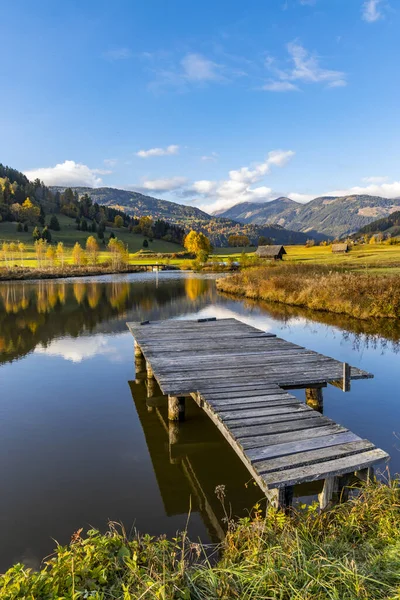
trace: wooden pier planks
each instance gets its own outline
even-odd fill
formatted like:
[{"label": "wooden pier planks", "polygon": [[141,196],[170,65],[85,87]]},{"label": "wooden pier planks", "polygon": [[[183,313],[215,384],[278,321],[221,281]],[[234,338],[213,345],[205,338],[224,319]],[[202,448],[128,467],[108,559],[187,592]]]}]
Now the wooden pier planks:
[{"label": "wooden pier planks", "polygon": [[284,340],[234,319],[198,321],[176,320],[149,323],[128,323],[129,328],[149,365],[164,394],[181,397],[191,395],[206,412],[240,457],[260,486],[265,492],[313,480],[335,476],[366,468],[387,457],[386,453],[301,402],[282,388],[323,386],[340,381],[345,371],[353,379],[369,378],[370,374],[325,356]]}]

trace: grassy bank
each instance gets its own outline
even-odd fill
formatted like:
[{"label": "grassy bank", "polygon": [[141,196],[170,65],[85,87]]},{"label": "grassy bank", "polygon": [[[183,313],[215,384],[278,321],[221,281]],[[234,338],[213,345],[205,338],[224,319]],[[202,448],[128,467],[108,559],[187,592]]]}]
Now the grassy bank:
[{"label": "grassy bank", "polygon": [[217,280],[217,287],[220,291],[251,298],[283,303],[312,309],[344,314],[363,319],[372,318],[400,318],[400,277],[387,275],[378,275],[361,272],[352,272],[320,265],[311,265],[282,263],[246,269],[232,276]]},{"label": "grassy bank", "polygon": [[118,269],[114,269],[108,264],[99,264],[95,266],[86,265],[81,267],[72,265],[66,265],[62,268],[47,268],[43,269],[37,268],[28,268],[16,267],[11,270],[4,269],[0,269],[0,281],[36,280],[37,279],[53,279],[88,276],[95,276],[111,274],[132,273],[144,270],[140,267],[140,263],[127,265]]},{"label": "grassy bank", "polygon": [[221,559],[213,565],[208,561],[201,546],[190,542],[183,533],[174,540],[137,535],[130,541],[119,527],[112,526],[105,536],[92,529],[84,538],[77,531],[69,546],[59,546],[52,558],[46,559],[40,572],[33,572],[18,563],[0,578],[0,596],[7,599],[44,600],[93,598],[97,600],[118,599],[209,600],[213,599],[346,600],[362,599],[395,600],[400,598],[400,489],[397,481],[388,486],[370,483],[364,488],[359,496],[320,514],[314,506],[289,515],[269,509],[266,515],[256,511],[251,517],[231,526],[220,551]]}]

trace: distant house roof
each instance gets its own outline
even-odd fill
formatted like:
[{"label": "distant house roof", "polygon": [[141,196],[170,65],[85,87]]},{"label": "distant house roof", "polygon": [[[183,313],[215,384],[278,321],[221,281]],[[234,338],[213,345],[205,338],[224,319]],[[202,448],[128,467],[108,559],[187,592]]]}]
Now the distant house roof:
[{"label": "distant house roof", "polygon": [[349,248],[348,244],[346,243],[338,243],[332,245],[332,252],[348,252]]},{"label": "distant house roof", "polygon": [[283,246],[281,245],[268,245],[264,246],[259,246],[256,252],[257,255],[262,258],[282,259],[283,255],[287,254]]}]

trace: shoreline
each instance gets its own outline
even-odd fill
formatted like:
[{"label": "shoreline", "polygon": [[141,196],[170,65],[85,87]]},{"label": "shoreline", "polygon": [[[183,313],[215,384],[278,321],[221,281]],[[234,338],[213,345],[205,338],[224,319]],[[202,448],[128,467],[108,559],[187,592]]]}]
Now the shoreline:
[{"label": "shoreline", "polygon": [[[16,281],[64,279],[78,277],[98,276],[102,275],[125,274],[135,273],[139,272],[150,271],[149,265],[132,265],[122,269],[103,268],[97,267],[92,268],[84,267],[68,267],[63,270],[57,270],[51,271],[37,269],[21,268],[17,270],[9,271],[0,270],[0,282],[4,283]],[[159,270],[172,271],[179,270],[179,268],[172,266],[168,266],[168,268]]]},{"label": "shoreline", "polygon": [[232,276],[218,279],[216,285],[218,292],[253,300],[264,301],[326,313],[349,316],[360,320],[383,319],[397,320],[400,316],[400,277],[373,275],[335,270],[319,266],[297,265],[285,263],[281,265],[263,266],[246,269]]}]

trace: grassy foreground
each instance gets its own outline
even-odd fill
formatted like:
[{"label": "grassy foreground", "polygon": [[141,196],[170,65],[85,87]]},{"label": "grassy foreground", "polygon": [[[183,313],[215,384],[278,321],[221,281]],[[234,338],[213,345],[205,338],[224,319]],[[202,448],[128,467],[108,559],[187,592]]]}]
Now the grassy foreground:
[{"label": "grassy foreground", "polygon": [[111,525],[105,536],[93,529],[82,538],[79,531],[73,536],[69,546],[58,546],[54,556],[46,560],[41,572],[33,572],[18,563],[0,578],[0,597],[9,599],[44,600],[93,598],[97,600],[116,599],[210,600],[215,599],[337,600],[372,599],[398,600],[400,596],[400,482],[392,482],[389,486],[373,483],[366,485],[358,497],[322,513],[313,506],[288,516],[269,508],[265,517],[260,511],[230,527],[221,549],[221,558],[214,565],[208,561],[201,546],[190,542],[184,533],[172,540],[137,535],[129,541],[119,526]]},{"label": "grassy foreground", "polygon": [[328,311],[364,319],[371,318],[400,318],[400,277],[382,274],[378,275],[365,272],[353,272],[337,268],[333,269],[327,266],[290,263],[290,262],[250,268],[231,276],[217,280],[217,287],[219,291],[247,297],[309,308],[315,310]]}]

